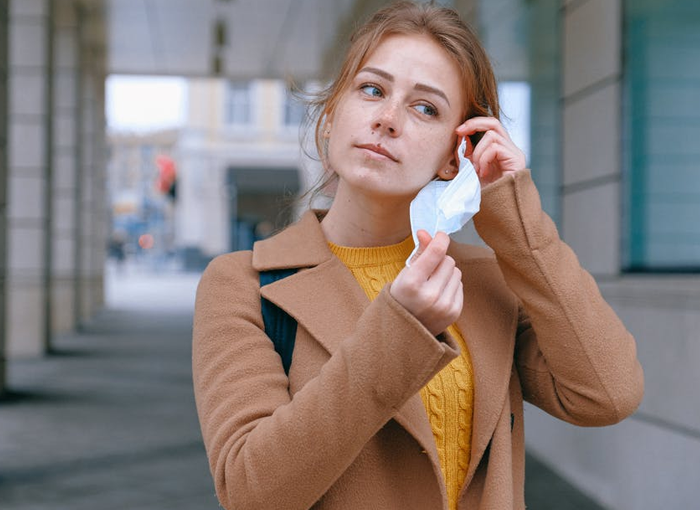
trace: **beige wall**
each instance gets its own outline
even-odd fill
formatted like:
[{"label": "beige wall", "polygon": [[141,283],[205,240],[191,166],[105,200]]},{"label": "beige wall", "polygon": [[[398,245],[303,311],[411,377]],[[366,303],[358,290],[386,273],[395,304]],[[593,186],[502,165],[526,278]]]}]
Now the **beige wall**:
[{"label": "beige wall", "polygon": [[529,448],[577,486],[612,510],[655,510],[661,508],[685,509],[696,507],[697,468],[700,464],[700,408],[695,390],[700,384],[697,367],[700,351],[700,279],[692,275],[683,277],[621,275],[620,251],[622,216],[621,120],[623,29],[621,0],[580,0],[565,2],[561,14],[563,50],[562,101],[563,140],[562,145],[562,235],[578,255],[582,264],[598,278],[603,294],[637,340],[639,358],[644,368],[646,389],[644,401],[636,414],[616,426],[596,429],[583,429],[564,424],[531,407],[527,408],[526,439]]},{"label": "beige wall", "polygon": [[621,0],[589,0],[572,4],[562,12],[563,44],[562,94],[563,98],[563,158],[562,231],[564,239],[571,245],[585,267],[595,275],[606,276],[617,275],[621,267],[620,252],[620,203],[621,159],[620,100],[622,37]]}]

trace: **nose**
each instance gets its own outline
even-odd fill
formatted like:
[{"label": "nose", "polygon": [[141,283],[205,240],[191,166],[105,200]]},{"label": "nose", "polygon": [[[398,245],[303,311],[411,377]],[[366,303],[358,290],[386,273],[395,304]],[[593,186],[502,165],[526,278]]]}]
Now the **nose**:
[{"label": "nose", "polygon": [[400,107],[395,103],[387,101],[377,112],[372,124],[372,130],[393,137],[397,136],[401,134],[402,123]]}]

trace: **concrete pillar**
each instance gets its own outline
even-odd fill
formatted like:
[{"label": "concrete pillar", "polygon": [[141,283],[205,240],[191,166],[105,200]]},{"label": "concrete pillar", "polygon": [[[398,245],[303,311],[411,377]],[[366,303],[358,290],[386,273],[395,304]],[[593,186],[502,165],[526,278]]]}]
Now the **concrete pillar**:
[{"label": "concrete pillar", "polygon": [[77,220],[79,227],[76,250],[77,258],[76,271],[78,275],[77,296],[75,312],[78,325],[91,318],[104,302],[104,265],[106,238],[106,207],[105,176],[106,172],[105,149],[105,116],[104,112],[105,96],[105,79],[106,73],[104,43],[100,38],[103,34],[98,30],[99,12],[93,5],[78,3],[78,18],[80,49],[78,61],[78,76],[79,120],[76,131],[78,136],[78,170],[76,191],[77,205]]},{"label": "concrete pillar", "polygon": [[53,254],[53,244],[52,240],[54,219],[53,210],[53,180],[54,166],[53,162],[54,140],[54,63],[54,33],[55,0],[46,0],[46,10],[47,8],[45,45],[46,63],[44,98],[45,110],[47,114],[44,125],[44,141],[45,153],[44,169],[45,189],[43,209],[45,211],[44,228],[43,292],[44,312],[43,335],[44,353],[52,351],[52,309],[53,301],[51,292],[53,276],[52,266]]},{"label": "concrete pillar", "polygon": [[53,149],[53,201],[52,208],[54,219],[52,231],[52,309],[51,326],[54,334],[62,334],[71,331],[76,327],[74,307],[75,291],[75,240],[77,233],[75,218],[76,160],[77,142],[76,130],[78,105],[77,97],[78,31],[75,7],[72,2],[56,2],[54,47],[55,57],[55,77],[53,114],[55,130]]},{"label": "concrete pillar", "polygon": [[96,77],[95,83],[96,87],[95,100],[93,142],[95,147],[95,158],[93,186],[94,192],[94,199],[93,216],[96,220],[93,232],[93,261],[92,282],[94,312],[103,307],[105,303],[105,278],[104,274],[108,239],[111,228],[111,209],[109,197],[107,191],[107,172],[108,154],[106,134],[107,125],[106,112],[106,82],[107,72],[106,47],[103,42],[95,51],[95,64],[93,70]]},{"label": "concrete pillar", "polygon": [[578,255],[583,266],[596,276],[613,276],[619,274],[621,265],[620,254],[621,133],[620,120],[621,108],[622,0],[586,0],[577,2],[567,1],[561,11],[563,32],[562,117],[563,140],[562,235]]},{"label": "concrete pillar", "polygon": [[76,40],[77,44],[75,74],[75,95],[77,103],[75,111],[74,136],[75,136],[73,206],[73,223],[74,227],[73,244],[73,321],[76,329],[79,330],[83,321],[83,303],[84,299],[83,284],[83,268],[84,264],[83,241],[83,226],[84,160],[84,128],[85,120],[84,93],[85,55],[84,44],[86,39],[85,30],[86,17],[84,8],[80,2],[76,2],[74,6],[77,26]]},{"label": "concrete pillar", "polygon": [[70,331],[92,316],[103,303],[102,277],[105,248],[104,131],[104,94],[105,56],[99,4],[50,0],[5,0],[0,6],[0,13],[9,12],[9,56],[0,62],[9,63],[8,72],[0,74],[0,94],[3,98],[5,80],[9,86],[9,101],[0,100],[0,105],[9,104],[6,139],[0,127],[0,162],[4,157],[7,139],[7,165],[1,164],[0,184],[7,184],[6,216],[2,199],[5,187],[0,187],[0,247],[7,256],[6,264],[0,255],[0,268],[8,274],[6,279],[0,278],[0,300],[5,299],[0,354],[8,357],[41,355],[50,351],[52,335]]},{"label": "concrete pillar", "polygon": [[35,356],[45,353],[45,279],[46,221],[45,198],[47,191],[46,171],[47,153],[46,149],[47,135],[46,125],[49,121],[49,113],[46,108],[46,96],[48,73],[47,36],[48,14],[47,3],[43,0],[10,1],[9,87],[9,169],[7,215],[8,266],[6,319],[7,351],[8,356]]},{"label": "concrete pillar", "polygon": [[8,103],[8,88],[7,84],[9,55],[8,54],[9,9],[8,0],[0,0],[0,397],[4,396],[6,383],[6,326],[6,293],[7,225],[6,208],[7,198],[6,194],[8,174],[7,141],[8,119],[7,113]]}]

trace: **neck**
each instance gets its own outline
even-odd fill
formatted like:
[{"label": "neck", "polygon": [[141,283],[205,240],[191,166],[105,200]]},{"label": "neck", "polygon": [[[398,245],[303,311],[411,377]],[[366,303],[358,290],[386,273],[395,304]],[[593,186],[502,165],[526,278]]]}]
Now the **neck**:
[{"label": "neck", "polygon": [[352,192],[340,181],[332,206],[320,225],[327,239],[340,246],[363,247],[382,246],[399,243],[405,239],[411,234],[409,210],[410,200],[404,198],[398,199],[370,197],[360,192]]}]

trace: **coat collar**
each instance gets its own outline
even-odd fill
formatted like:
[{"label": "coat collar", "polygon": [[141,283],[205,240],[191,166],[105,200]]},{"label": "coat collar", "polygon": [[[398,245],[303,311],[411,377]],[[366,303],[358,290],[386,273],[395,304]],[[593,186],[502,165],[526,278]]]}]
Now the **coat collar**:
[{"label": "coat collar", "polygon": [[[252,265],[257,271],[294,268],[306,269],[265,286],[261,291],[262,295],[288,313],[332,355],[339,346],[346,334],[353,329],[369,302],[364,292],[351,273],[331,251],[319,223],[326,211],[307,211],[298,222],[272,237],[254,244]],[[487,266],[480,264],[490,257],[483,249],[451,244],[448,253],[455,258],[464,275],[465,306],[457,324],[469,349],[472,362],[475,392],[471,459],[465,482],[466,488],[486,450],[501,413],[508,392],[514,349],[514,324],[503,324],[503,316],[518,317],[512,308],[517,307],[502,279],[502,276],[492,259]],[[438,456],[430,424],[420,396],[417,394],[406,402],[395,417],[396,421],[413,435],[432,460],[441,481]]]},{"label": "coat collar", "polygon": [[290,226],[274,236],[254,243],[252,263],[254,268],[258,271],[310,267],[319,265],[332,259],[333,255],[328,245],[320,225],[320,220],[325,216],[325,211],[308,210],[298,222]]}]

